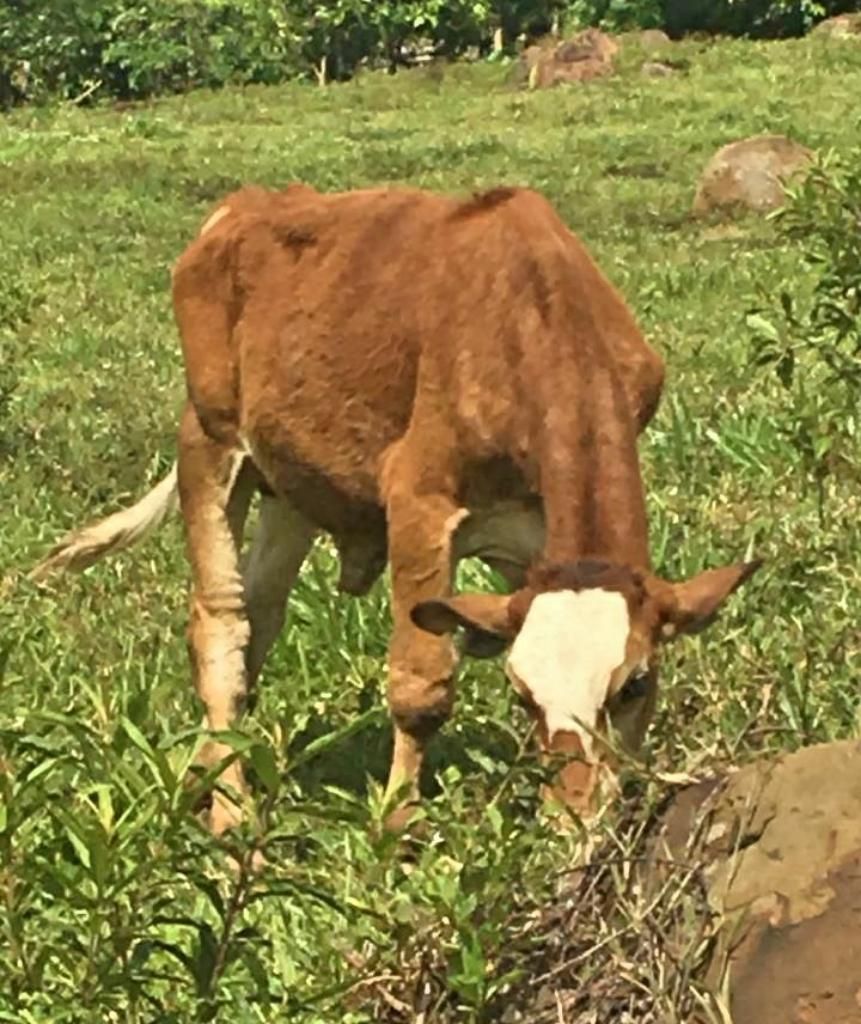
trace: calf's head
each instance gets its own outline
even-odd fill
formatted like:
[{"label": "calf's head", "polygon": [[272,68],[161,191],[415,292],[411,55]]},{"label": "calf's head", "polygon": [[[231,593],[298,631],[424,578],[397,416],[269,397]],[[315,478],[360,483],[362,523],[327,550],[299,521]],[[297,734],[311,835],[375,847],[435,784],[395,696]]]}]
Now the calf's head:
[{"label": "calf's head", "polygon": [[601,767],[613,767],[612,751],[605,742],[608,717],[622,746],[633,753],[639,747],[654,710],[657,684],[657,661],[660,644],[681,634],[698,632],[712,622],[724,600],[759,568],[760,562],[748,562],[705,571],[686,581],[671,583],[655,576],[603,561],[587,560],[535,570],[524,587],[511,595],[463,594],[448,599],[422,602],[412,609],[412,619],[418,627],[438,635],[464,631],[464,652],[474,657],[493,657],[507,648],[506,673],[534,717],[541,748],[548,757],[559,755],[566,761],[547,795],[585,816],[594,810]]}]

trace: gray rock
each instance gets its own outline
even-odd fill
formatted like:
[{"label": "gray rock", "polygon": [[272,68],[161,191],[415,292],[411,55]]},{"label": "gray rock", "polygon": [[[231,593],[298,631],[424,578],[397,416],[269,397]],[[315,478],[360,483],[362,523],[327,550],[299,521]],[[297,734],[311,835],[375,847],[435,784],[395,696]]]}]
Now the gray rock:
[{"label": "gray rock", "polygon": [[861,13],[849,13],[828,18],[816,25],[813,30],[813,34],[830,37],[836,39],[853,39],[861,41]]},{"label": "gray rock", "polygon": [[793,180],[806,169],[813,155],[808,148],[782,135],[761,135],[734,142],[723,147],[711,158],[700,179],[693,204],[693,213],[699,217],[714,211],[729,211],[740,208],[763,212],[769,211],[781,206],[785,198],[785,184]]},{"label": "gray rock", "polygon": [[612,37],[592,27],[566,40],[557,43],[551,39],[542,43],[528,47],[523,52],[515,74],[515,80],[521,83],[528,83],[530,88],[546,88],[565,83],[583,82],[612,74],[614,70],[614,60],[620,46]]},{"label": "gray rock", "polygon": [[[662,858],[695,858],[703,863],[709,903],[721,928],[709,971],[708,985],[717,992],[727,971],[733,1024],[857,1024],[861,1019],[861,741],[848,741],[808,747],[773,761],[753,764],[730,776],[726,783],[710,782],[686,789],[674,799],[652,848],[653,864],[649,885],[658,885],[664,872]],[[701,836],[697,850],[691,850],[691,838]]]}]

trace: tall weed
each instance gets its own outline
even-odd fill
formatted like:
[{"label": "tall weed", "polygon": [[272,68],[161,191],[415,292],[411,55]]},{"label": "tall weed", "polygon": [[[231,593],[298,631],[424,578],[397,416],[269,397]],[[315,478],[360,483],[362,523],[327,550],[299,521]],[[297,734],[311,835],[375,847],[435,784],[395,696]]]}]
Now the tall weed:
[{"label": "tall weed", "polygon": [[813,274],[813,286],[802,293],[787,285],[746,318],[752,333],[751,360],[753,367],[774,374],[785,394],[781,428],[798,455],[801,469],[816,484],[821,517],[825,516],[825,479],[832,474],[861,473],[861,203],[861,150],[847,160],[832,154],[816,161],[803,183],[790,192],[788,204],[774,216],[782,238],[798,246],[800,259]]}]

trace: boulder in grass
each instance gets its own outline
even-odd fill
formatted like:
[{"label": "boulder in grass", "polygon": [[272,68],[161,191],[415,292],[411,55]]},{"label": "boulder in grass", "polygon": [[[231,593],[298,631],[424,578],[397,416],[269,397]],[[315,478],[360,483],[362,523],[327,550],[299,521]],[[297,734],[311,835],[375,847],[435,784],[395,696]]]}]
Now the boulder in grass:
[{"label": "boulder in grass", "polygon": [[632,46],[637,47],[643,52],[649,54],[664,52],[674,46],[673,41],[662,29],[646,29],[622,33],[618,38],[624,49]]},{"label": "boulder in grass", "polygon": [[613,38],[597,29],[589,28],[566,40],[556,43],[531,46],[524,50],[516,78],[522,82],[528,82],[530,88],[546,88],[565,83],[583,82],[612,74],[614,70],[614,60],[620,46]]},{"label": "boulder in grass", "polygon": [[560,880],[556,893],[505,952],[500,969],[522,972],[506,996],[502,1024],[533,1024],[680,1021],[703,1024],[732,1020],[733,1024],[859,1024],[861,1020],[861,740],[819,744],[761,760],[699,780],[662,776],[666,794],[661,808],[633,799],[621,818],[606,822],[607,840],[596,835],[588,856]]},{"label": "boulder in grass", "polygon": [[768,212],[782,205],[785,199],[785,186],[806,170],[813,156],[808,148],[782,135],[766,134],[737,141],[724,146],[712,157],[701,176],[693,204],[693,215],[703,216],[715,211],[729,211],[745,209],[761,212]]},{"label": "boulder in grass", "polygon": [[828,18],[816,25],[812,32],[817,35],[825,36],[835,39],[854,39],[861,42],[861,12],[838,15]]},{"label": "boulder in grass", "polygon": [[652,853],[656,867],[650,886],[661,886],[666,863],[699,861],[718,933],[706,985],[712,992],[727,991],[733,1024],[857,1024],[861,1019],[861,742],[855,740],[811,746],[774,760],[754,763],[733,774],[723,784],[702,783],[678,794],[664,820]]},{"label": "boulder in grass", "polygon": [[646,50],[651,51],[661,50],[672,45],[672,41],[668,35],[661,29],[645,29],[636,34],[637,39],[641,47]]}]

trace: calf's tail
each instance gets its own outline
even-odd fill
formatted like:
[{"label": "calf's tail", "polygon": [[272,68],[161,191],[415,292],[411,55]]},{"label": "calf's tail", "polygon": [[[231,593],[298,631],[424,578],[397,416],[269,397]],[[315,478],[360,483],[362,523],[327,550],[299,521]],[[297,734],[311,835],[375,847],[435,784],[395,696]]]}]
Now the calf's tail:
[{"label": "calf's tail", "polygon": [[29,578],[38,581],[58,570],[80,571],[108,555],[135,545],[155,531],[167,516],[175,510],[178,498],[177,467],[175,462],[168,474],[135,504],[94,523],[74,530],[66,535],[29,573]]}]

